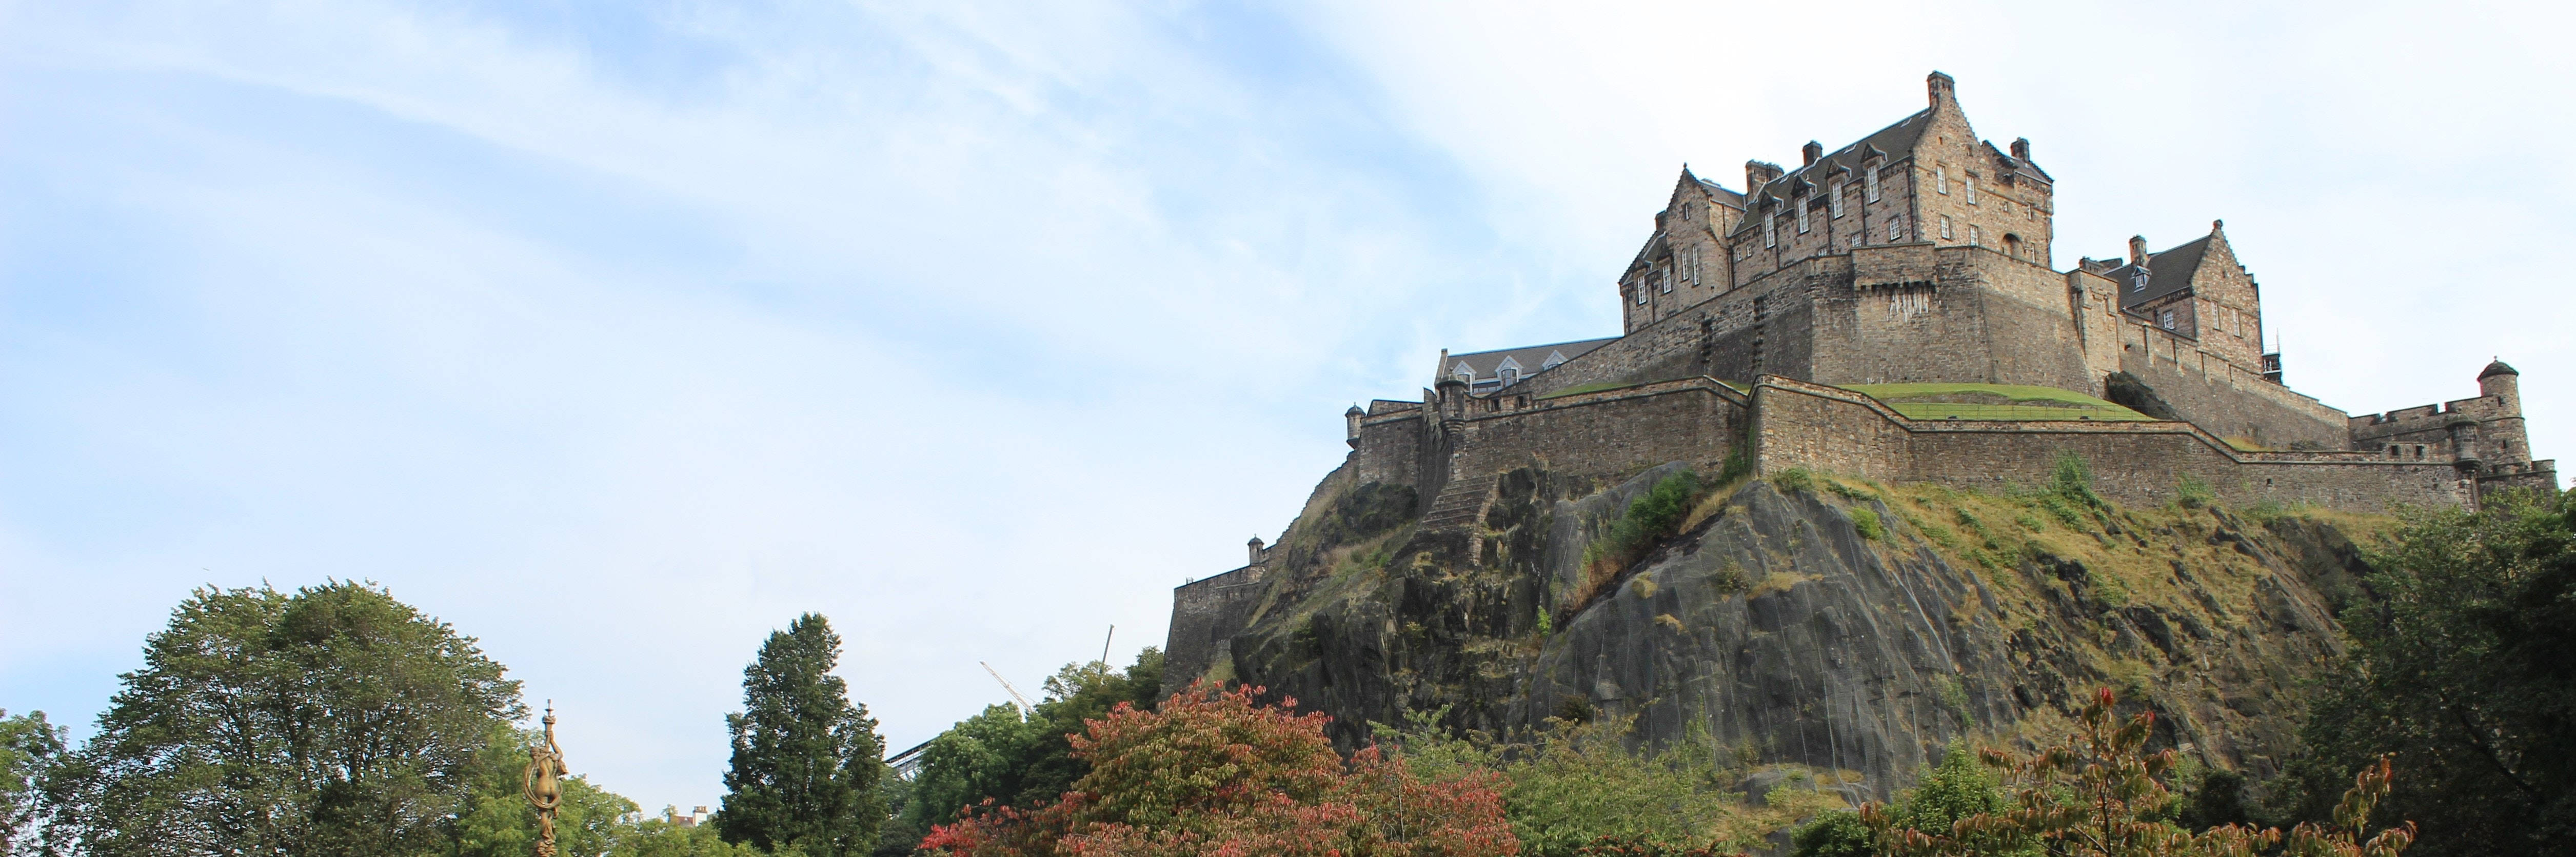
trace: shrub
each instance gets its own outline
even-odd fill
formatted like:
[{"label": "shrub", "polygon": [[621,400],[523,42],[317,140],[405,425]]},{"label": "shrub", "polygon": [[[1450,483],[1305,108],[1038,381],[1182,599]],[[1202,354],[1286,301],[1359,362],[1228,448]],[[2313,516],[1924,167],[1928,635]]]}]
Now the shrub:
[{"label": "shrub", "polygon": [[1792,467],[1780,471],[1772,475],[1771,480],[1775,487],[1784,492],[1812,490],[1815,484],[1813,473],[1804,468]]},{"label": "shrub", "polygon": [[1674,534],[1686,519],[1702,487],[1695,473],[1685,469],[1658,480],[1646,493],[1630,502],[1621,516],[1585,549],[1582,582],[1571,594],[1566,606],[1577,609],[1602,592],[1620,572],[1640,558],[1648,548]]},{"label": "shrub", "polygon": [[1879,515],[1871,508],[1864,506],[1850,508],[1849,514],[1856,531],[1862,538],[1874,541],[1884,539],[1886,532]]},{"label": "shrub", "polygon": [[2205,508],[2215,505],[2216,499],[2211,486],[2205,481],[2190,474],[2182,474],[2177,481],[2178,497],[2183,506],[2194,509]]},{"label": "shrub", "polygon": [[1875,838],[1855,810],[1837,810],[1823,813],[1796,830],[1792,837],[1793,857],[1875,857]]}]

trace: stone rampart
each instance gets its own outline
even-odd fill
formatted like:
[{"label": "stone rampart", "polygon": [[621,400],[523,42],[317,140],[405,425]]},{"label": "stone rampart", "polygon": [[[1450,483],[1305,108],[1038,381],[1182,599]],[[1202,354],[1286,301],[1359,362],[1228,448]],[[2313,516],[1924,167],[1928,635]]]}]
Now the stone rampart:
[{"label": "stone rampart", "polygon": [[1241,631],[1263,594],[1262,579],[1259,567],[1247,566],[1176,587],[1165,649],[1165,675],[1187,679],[1202,675],[1220,659],[1230,658],[1230,639]]},{"label": "stone rampart", "polygon": [[1749,401],[1744,394],[1704,376],[1552,398],[1506,395],[1474,401],[1456,427],[1450,466],[1452,479],[1495,474],[1528,464],[1574,475],[1611,476],[1670,461],[1683,461],[1709,469],[1721,463],[1740,435]]},{"label": "stone rampart", "polygon": [[1889,481],[1927,481],[1980,490],[2048,484],[2058,455],[2069,451],[2085,459],[2094,474],[2094,490],[2116,503],[2155,504],[2175,497],[2185,475],[2205,483],[2221,501],[2236,505],[2301,502],[2356,512],[2383,513],[2395,504],[2457,506],[2473,504],[2475,487],[2447,462],[2392,461],[2357,452],[2243,452],[2188,422],[2155,422],[1911,420],[1860,393],[1768,376],[1754,385],[1756,469],[1765,474],[1796,466]]},{"label": "stone rampart", "polygon": [[2308,447],[2336,450],[2350,449],[2349,417],[2339,410],[2266,379],[2255,369],[2237,365],[2198,346],[2194,340],[2144,324],[2128,323],[2121,328],[2121,367],[2148,385],[2183,418],[2221,436],[2248,440],[2256,445],[2275,448]]}]

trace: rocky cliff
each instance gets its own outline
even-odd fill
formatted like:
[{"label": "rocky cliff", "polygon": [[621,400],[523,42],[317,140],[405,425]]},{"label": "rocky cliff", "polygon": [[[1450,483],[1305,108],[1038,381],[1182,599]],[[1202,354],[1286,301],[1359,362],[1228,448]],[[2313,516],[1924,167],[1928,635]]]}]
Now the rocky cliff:
[{"label": "rocky cliff", "polygon": [[2226,510],[2188,499],[2154,509],[2113,508],[2084,492],[2079,471],[2059,486],[1983,494],[1923,485],[1890,486],[1793,471],[1689,493],[1684,516],[1640,536],[1632,505],[1684,469],[1675,462],[1611,483],[1522,468],[1469,487],[1481,502],[1417,515],[1414,494],[1330,476],[1283,538],[1255,606],[1209,674],[1264,686],[1335,716],[1339,739],[1358,742],[1371,722],[1397,722],[1405,711],[1446,709],[1449,727],[1512,731],[1541,725],[1549,718],[1635,717],[1638,741],[1716,740],[1749,768],[1786,763],[1879,798],[1903,786],[1954,737],[1996,742],[2056,731],[2087,688],[2107,685],[2160,714],[2161,740],[2210,765],[2263,778],[2290,749],[2302,681],[2340,648],[2332,610],[2361,568],[2355,540],[2375,538],[2388,521],[2305,510]]}]

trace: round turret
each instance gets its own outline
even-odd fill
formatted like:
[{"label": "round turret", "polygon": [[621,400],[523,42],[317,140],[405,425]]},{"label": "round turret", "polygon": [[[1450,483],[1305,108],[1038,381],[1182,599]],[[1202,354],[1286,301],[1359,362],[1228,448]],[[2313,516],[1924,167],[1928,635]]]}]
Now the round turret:
[{"label": "round turret", "polygon": [[1346,427],[1346,443],[1354,448],[1358,447],[1361,421],[1366,415],[1362,409],[1355,405],[1345,411]]},{"label": "round turret", "polygon": [[2494,360],[2477,377],[2482,396],[2496,397],[2501,399],[2512,412],[2519,414],[2518,387],[2518,371],[2500,360]]}]

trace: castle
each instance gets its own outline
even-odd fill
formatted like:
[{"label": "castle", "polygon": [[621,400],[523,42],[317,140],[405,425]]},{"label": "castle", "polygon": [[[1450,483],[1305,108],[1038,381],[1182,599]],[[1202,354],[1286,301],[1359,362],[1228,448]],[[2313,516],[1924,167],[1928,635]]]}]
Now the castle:
[{"label": "castle", "polygon": [[[1952,77],[1931,73],[1924,110],[1835,151],[1809,141],[1796,169],[1748,161],[1741,193],[1683,170],[1650,235],[1617,279],[1624,328],[1616,338],[1442,356],[1420,400],[1377,400],[1347,411],[1348,483],[1410,487],[1423,500],[1418,528],[1471,530],[1487,509],[1496,476],[1525,465],[1610,479],[1675,460],[1713,471],[1734,455],[1760,474],[1802,467],[1886,481],[1928,481],[1982,489],[2045,483],[2057,458],[2071,452],[2090,464],[2099,493],[2121,503],[2159,503],[2194,481],[2228,504],[2301,503],[2377,513],[2397,504],[2468,506],[2501,487],[2557,488],[2553,462],[2530,460],[2514,370],[2499,360],[2477,375],[2478,397],[2355,417],[2285,386],[2279,354],[2265,352],[2260,289],[2215,221],[2209,233],[2156,253],[2133,237],[2124,257],[2053,267],[2053,181],[2022,138],[2003,148],[1979,139],[1959,105]],[[1223,641],[1242,625],[1268,559],[1257,538],[1243,567],[1177,589],[1169,651],[1181,676],[1223,657]]]}]

